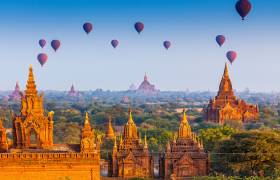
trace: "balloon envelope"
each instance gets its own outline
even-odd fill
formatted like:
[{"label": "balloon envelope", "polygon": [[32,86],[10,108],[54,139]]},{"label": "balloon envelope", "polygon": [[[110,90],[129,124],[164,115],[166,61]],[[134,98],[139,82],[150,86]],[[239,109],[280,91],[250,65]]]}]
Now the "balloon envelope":
[{"label": "balloon envelope", "polygon": [[225,36],[221,35],[217,35],[219,36],[216,36],[216,41],[220,47],[224,44],[225,40]]},{"label": "balloon envelope", "polygon": [[41,54],[38,54],[37,58],[39,62],[41,65],[42,66],[46,63],[48,58],[47,54],[43,53],[39,53]]},{"label": "balloon envelope", "polygon": [[231,64],[234,62],[237,57],[237,53],[234,51],[228,51],[226,55],[228,60],[229,60]]},{"label": "balloon envelope", "polygon": [[168,50],[171,45],[171,42],[169,41],[164,41],[163,43],[164,47]]},{"label": "balloon envelope", "polygon": [[134,26],[136,31],[140,34],[143,30],[144,28],[144,24],[141,22],[136,22]]},{"label": "balloon envelope", "polygon": [[60,46],[61,44],[59,40],[52,40],[51,43],[52,48],[56,51],[57,51],[57,50]]},{"label": "balloon envelope", "polygon": [[111,41],[111,45],[115,48],[117,47],[119,43],[117,39],[116,41],[115,39]]},{"label": "balloon envelope", "polygon": [[235,6],[236,10],[238,13],[242,18],[243,21],[244,19],[248,14],[250,12],[251,8],[252,7],[250,2],[248,1],[250,0],[238,0],[238,1]]},{"label": "balloon envelope", "polygon": [[92,31],[93,27],[93,25],[91,23],[87,22],[83,24],[83,28],[86,33],[88,34]]},{"label": "balloon envelope", "polygon": [[46,44],[46,40],[42,39],[40,39],[39,41],[39,45],[41,46],[42,49]]}]

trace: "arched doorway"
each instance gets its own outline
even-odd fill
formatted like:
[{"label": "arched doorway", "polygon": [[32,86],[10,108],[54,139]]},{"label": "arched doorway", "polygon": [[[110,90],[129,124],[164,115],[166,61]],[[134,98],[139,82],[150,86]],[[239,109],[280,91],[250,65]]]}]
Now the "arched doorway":
[{"label": "arched doorway", "polygon": [[38,146],[38,142],[39,138],[38,140],[38,135],[35,130],[34,128],[31,128],[29,132],[28,139],[28,144],[29,148],[36,149]]}]

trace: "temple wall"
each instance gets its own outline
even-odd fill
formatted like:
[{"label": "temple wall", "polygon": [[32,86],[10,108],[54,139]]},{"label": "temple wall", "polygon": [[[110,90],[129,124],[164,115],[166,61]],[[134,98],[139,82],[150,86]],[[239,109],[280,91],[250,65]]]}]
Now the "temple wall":
[{"label": "temple wall", "polygon": [[44,180],[100,180],[100,156],[96,153],[90,153],[86,154],[78,153],[22,153],[18,154],[4,153],[0,153],[0,179],[19,180],[31,180],[35,179]]},{"label": "temple wall", "polygon": [[69,168],[61,166],[54,167],[50,168],[31,167],[15,166],[13,166],[8,167],[0,167],[0,179],[7,180],[100,180],[100,178],[99,167],[91,167],[93,166],[84,167],[81,169],[77,167]]}]

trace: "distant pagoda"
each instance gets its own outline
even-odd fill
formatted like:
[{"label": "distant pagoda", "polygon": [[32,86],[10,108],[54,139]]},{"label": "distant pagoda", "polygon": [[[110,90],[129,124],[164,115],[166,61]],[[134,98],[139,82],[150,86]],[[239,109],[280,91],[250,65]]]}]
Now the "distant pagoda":
[{"label": "distant pagoda", "polygon": [[186,179],[190,177],[197,176],[204,176],[208,174],[209,170],[209,163],[208,154],[204,150],[202,142],[196,135],[195,133],[192,133],[191,128],[188,122],[185,109],[183,113],[178,131],[178,137],[173,139],[173,141],[167,143],[165,152],[160,154],[159,159],[159,174],[161,178],[166,179]]},{"label": "distant pagoda", "polygon": [[234,93],[229,75],[227,63],[226,62],[223,75],[220,84],[218,93],[216,97],[212,99],[210,99],[208,106],[204,108],[205,116],[205,117],[207,121],[221,124],[224,124],[226,120],[242,121],[243,122],[254,121],[258,119],[259,117],[259,110],[257,105],[254,105],[246,103],[245,101],[241,99],[237,99]]},{"label": "distant pagoda", "polygon": [[133,84],[132,83],[129,87],[129,91],[133,91],[137,90],[137,87]]},{"label": "distant pagoda", "polygon": [[11,99],[13,101],[20,101],[21,99],[21,93],[20,89],[19,84],[20,83],[16,82],[16,85],[14,90],[10,96],[9,95],[9,99]]},{"label": "distant pagoda", "polygon": [[114,129],[113,128],[111,115],[108,119],[107,127],[106,132],[106,139],[114,139],[115,137]]},{"label": "distant pagoda", "polygon": [[72,85],[69,92],[68,91],[68,96],[74,97],[78,95],[78,93],[75,89],[73,83]]},{"label": "distant pagoda", "polygon": [[137,128],[135,123],[134,123],[131,110],[129,109],[129,115],[128,120],[124,127],[123,133],[120,138],[118,145],[115,139],[112,155],[109,162],[108,168],[108,172],[109,176],[114,177],[130,178],[137,177],[154,177],[153,168],[153,157],[149,152],[147,139],[145,134],[144,142],[142,142],[141,138],[137,132]]},{"label": "distant pagoda", "polygon": [[145,72],[144,80],[140,85],[137,90],[137,92],[143,93],[146,94],[153,94],[157,92],[159,90],[156,90],[154,85],[151,84],[148,80],[147,74]]}]

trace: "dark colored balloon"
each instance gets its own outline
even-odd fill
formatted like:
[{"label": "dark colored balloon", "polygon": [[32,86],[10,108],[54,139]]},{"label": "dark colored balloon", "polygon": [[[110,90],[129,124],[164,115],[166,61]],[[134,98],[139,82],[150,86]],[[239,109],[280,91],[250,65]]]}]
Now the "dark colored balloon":
[{"label": "dark colored balloon", "polygon": [[119,41],[114,39],[114,40],[111,41],[111,45],[115,48],[118,46],[119,42]]},{"label": "dark colored balloon", "polygon": [[140,34],[143,30],[144,28],[144,24],[141,22],[136,22],[134,26],[136,31]]},{"label": "dark colored balloon", "polygon": [[37,58],[39,62],[41,65],[42,66],[46,63],[48,58],[47,54],[43,53],[39,53],[41,54],[38,54]]},{"label": "dark colored balloon", "polygon": [[237,53],[234,51],[228,51],[226,55],[228,60],[229,60],[231,64],[234,62],[237,57]]},{"label": "dark colored balloon", "polygon": [[217,35],[219,36],[216,36],[216,41],[220,47],[223,45],[226,39],[225,40],[225,36],[221,35]]},{"label": "dark colored balloon", "polygon": [[39,41],[39,45],[41,46],[42,49],[46,44],[46,40],[42,39],[40,39]]},{"label": "dark colored balloon", "polygon": [[250,0],[238,0],[238,1],[235,6],[236,10],[242,18],[243,21],[244,19],[248,14],[250,12],[251,8],[252,7],[250,2],[248,1]]},{"label": "dark colored balloon", "polygon": [[92,31],[93,27],[93,25],[91,23],[87,22],[83,24],[83,28],[86,33],[88,34]]},{"label": "dark colored balloon", "polygon": [[168,50],[171,45],[171,42],[169,41],[164,41],[163,43],[164,47]]},{"label": "dark colored balloon", "polygon": [[56,50],[60,47],[60,43],[61,44],[59,40],[52,40],[51,43],[52,48],[56,51],[58,51]]}]

